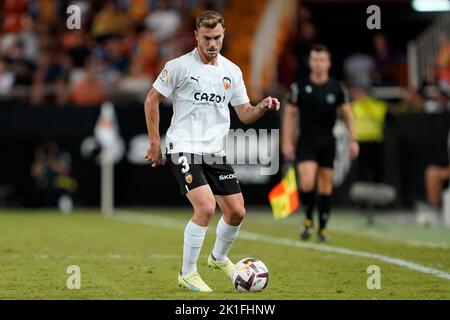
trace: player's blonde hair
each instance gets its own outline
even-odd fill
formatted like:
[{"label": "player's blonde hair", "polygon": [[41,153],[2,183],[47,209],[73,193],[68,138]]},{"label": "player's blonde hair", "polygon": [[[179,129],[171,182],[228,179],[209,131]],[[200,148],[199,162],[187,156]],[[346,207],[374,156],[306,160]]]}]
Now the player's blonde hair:
[{"label": "player's blonde hair", "polygon": [[224,19],[222,15],[215,11],[206,11],[197,16],[196,21],[196,28],[197,30],[201,27],[211,28],[215,28],[218,24],[220,24],[224,27],[225,27],[224,23]]}]

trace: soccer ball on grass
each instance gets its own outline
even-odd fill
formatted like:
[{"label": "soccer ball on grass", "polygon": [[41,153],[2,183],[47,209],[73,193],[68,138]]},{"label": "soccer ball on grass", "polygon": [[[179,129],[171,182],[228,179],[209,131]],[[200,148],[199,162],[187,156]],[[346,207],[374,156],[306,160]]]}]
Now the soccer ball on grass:
[{"label": "soccer ball on grass", "polygon": [[232,273],[232,281],[233,285],[238,292],[259,292],[263,290],[267,287],[269,279],[269,273],[268,269],[264,263],[258,259],[249,257],[241,260],[237,262],[234,269]]}]

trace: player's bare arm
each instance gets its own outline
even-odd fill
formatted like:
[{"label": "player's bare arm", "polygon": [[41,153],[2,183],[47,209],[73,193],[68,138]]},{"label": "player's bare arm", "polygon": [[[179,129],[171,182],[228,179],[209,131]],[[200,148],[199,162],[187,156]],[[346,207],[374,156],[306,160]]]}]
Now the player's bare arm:
[{"label": "player's bare arm", "polygon": [[278,99],[270,96],[264,99],[259,103],[255,106],[253,106],[249,103],[243,104],[235,107],[236,112],[240,121],[246,125],[254,123],[256,121],[269,110],[273,110],[278,111],[280,107],[280,103]]},{"label": "player's bare arm", "polygon": [[359,145],[356,139],[355,131],[354,126],[354,120],[350,104],[349,103],[345,103],[341,105],[339,109],[339,113],[341,117],[344,121],[347,128],[351,136],[352,142],[351,140],[350,149],[350,154],[352,158],[353,159],[357,158],[359,154]]},{"label": "player's bare arm", "polygon": [[295,155],[295,144],[294,131],[296,119],[298,112],[298,108],[294,105],[290,103],[287,103],[283,114],[282,123],[282,153],[285,160],[290,160],[294,159]]},{"label": "player's bare arm", "polygon": [[162,95],[156,90],[152,88],[146,98],[144,107],[145,111],[145,116],[149,138],[150,146],[146,153],[145,158],[149,162],[152,167],[155,167],[164,164],[164,163],[160,147],[159,122],[159,105],[160,101],[164,99],[164,96]]}]

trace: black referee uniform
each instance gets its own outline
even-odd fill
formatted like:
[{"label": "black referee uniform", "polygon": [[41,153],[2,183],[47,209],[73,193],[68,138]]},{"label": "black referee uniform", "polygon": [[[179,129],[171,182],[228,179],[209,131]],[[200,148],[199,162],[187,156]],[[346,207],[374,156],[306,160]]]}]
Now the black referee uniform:
[{"label": "black referee uniform", "polygon": [[[292,84],[288,96],[288,102],[299,109],[300,117],[299,123],[300,135],[297,145],[296,152],[297,162],[310,161],[317,162],[319,167],[334,168],[334,162],[336,146],[336,140],[333,134],[333,129],[336,120],[338,108],[345,103],[349,102],[348,95],[341,83],[331,78],[325,83],[319,85],[315,84],[308,78]],[[319,213],[319,230],[324,230],[327,223],[331,205],[331,195],[319,195],[318,205]],[[315,191],[307,192],[300,192],[303,206],[308,220],[307,223],[312,223],[313,219],[312,217],[315,203]]]},{"label": "black referee uniform", "polygon": [[298,107],[300,114],[300,136],[297,146],[297,160],[300,162],[309,160],[317,162],[320,167],[325,167],[334,168],[333,164],[335,155],[335,139],[332,131],[335,124],[337,113],[337,108],[343,104],[349,101],[348,96],[342,85],[331,77],[326,83],[319,85],[314,84],[308,79],[302,80],[293,84],[290,89],[288,100],[289,103]]}]

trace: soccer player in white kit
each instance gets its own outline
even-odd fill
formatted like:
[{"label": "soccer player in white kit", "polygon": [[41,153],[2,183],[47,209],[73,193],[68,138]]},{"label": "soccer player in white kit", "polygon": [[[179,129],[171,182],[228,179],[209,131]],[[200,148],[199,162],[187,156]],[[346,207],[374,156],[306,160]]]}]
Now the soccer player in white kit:
[{"label": "soccer player in white kit", "polygon": [[280,106],[278,99],[267,97],[255,106],[250,105],[240,68],[220,54],[224,37],[224,18],[216,11],[205,11],[197,17],[195,35],[198,45],[194,50],[182,56],[167,62],[161,73],[154,83],[145,101],[145,114],[150,143],[145,159],[154,167],[165,164],[160,145],[159,126],[159,102],[165,98],[171,96],[174,112],[170,127],[167,132],[164,149],[167,160],[180,186],[181,193],[186,195],[193,207],[194,213],[184,231],[183,261],[181,270],[178,276],[178,285],[191,291],[212,292],[211,288],[204,282],[197,271],[197,262],[208,226],[218,204],[223,214],[217,226],[215,244],[208,258],[208,266],[214,269],[221,269],[230,278],[234,265],[227,256],[229,250],[238,235],[241,223],[245,215],[244,201],[237,178],[231,166],[226,163],[225,146],[230,124],[230,116],[229,103],[234,107],[239,119],[245,124],[251,124],[261,117],[268,109],[278,110]]}]

